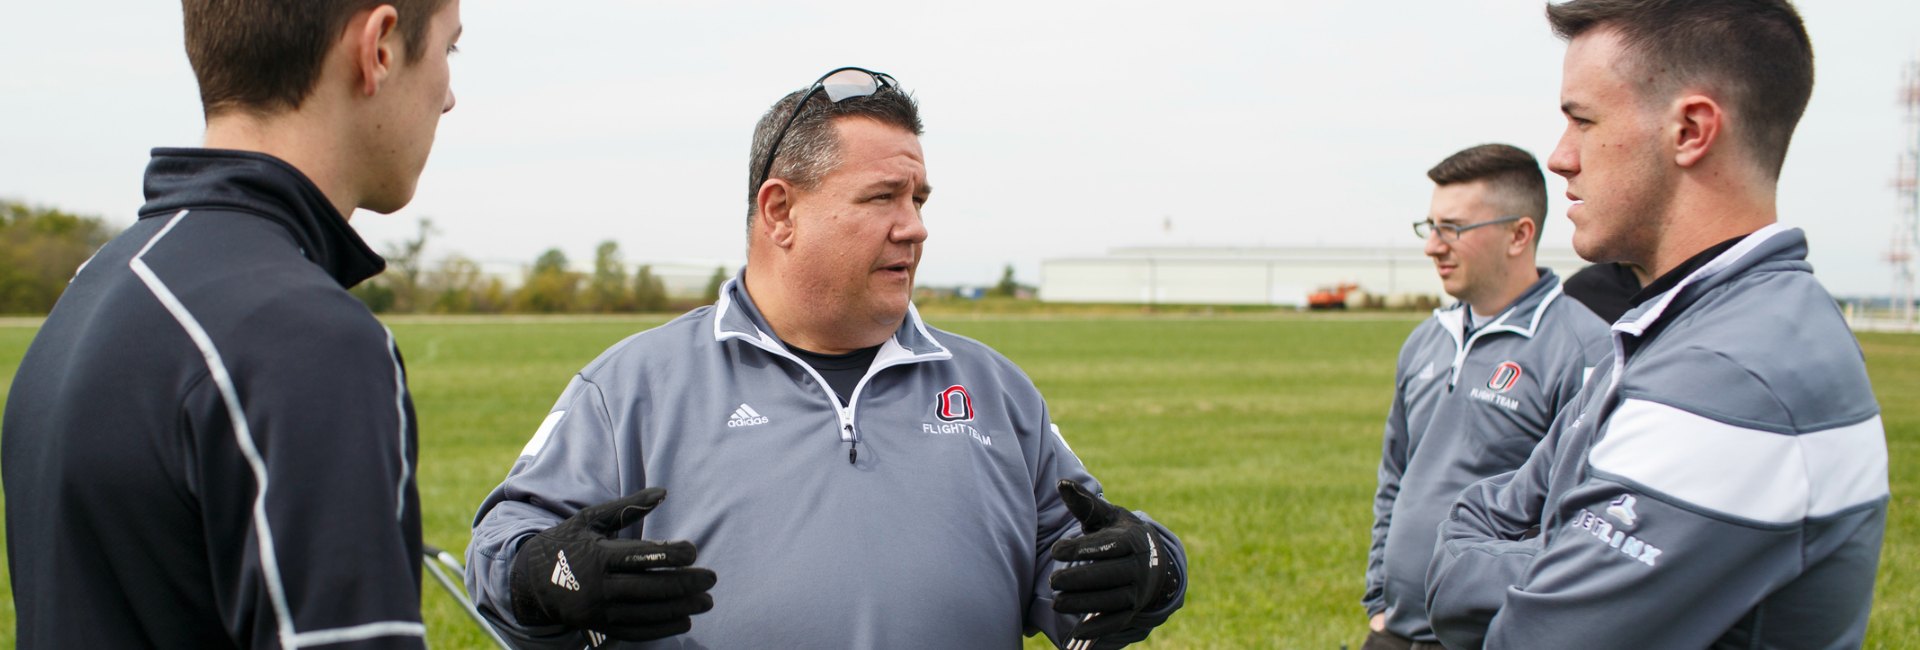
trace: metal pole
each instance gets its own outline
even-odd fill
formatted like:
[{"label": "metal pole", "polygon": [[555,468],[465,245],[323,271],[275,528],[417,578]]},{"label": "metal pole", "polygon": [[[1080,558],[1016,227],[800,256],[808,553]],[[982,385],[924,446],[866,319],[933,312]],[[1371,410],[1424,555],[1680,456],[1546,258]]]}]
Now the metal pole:
[{"label": "metal pole", "polygon": [[1902,191],[1903,214],[1899,229],[1895,234],[1896,279],[1901,304],[1898,313],[1902,321],[1910,324],[1914,322],[1915,284],[1912,262],[1917,239],[1920,235],[1920,59],[1907,65],[1907,77],[1903,95],[1906,111],[1908,152],[1903,162]]},{"label": "metal pole", "polygon": [[503,650],[515,650],[479,612],[470,598],[466,595],[464,587],[459,585],[447,572],[463,573],[463,568],[453,555],[427,544],[423,549],[424,565],[434,578],[460,605],[467,615]]},{"label": "metal pole", "polygon": [[1906,65],[1905,77],[1900,88],[1899,99],[1905,110],[1905,149],[1898,158],[1897,173],[1892,183],[1900,206],[1885,259],[1892,267],[1891,316],[1911,330],[1915,322],[1915,278],[1912,264],[1916,249],[1920,249],[1920,59]]}]

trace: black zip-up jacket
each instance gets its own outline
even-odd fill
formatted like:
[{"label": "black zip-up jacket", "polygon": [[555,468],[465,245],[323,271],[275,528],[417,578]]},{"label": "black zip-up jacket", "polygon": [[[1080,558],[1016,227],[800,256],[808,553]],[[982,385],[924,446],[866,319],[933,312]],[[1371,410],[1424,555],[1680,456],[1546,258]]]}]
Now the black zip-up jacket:
[{"label": "black zip-up jacket", "polygon": [[4,479],[7,548],[21,648],[419,648],[425,644],[420,615],[420,516],[414,473],[418,438],[401,358],[389,332],[346,289],[385,268],[318,189],[294,167],[264,154],[200,149],[154,149],[140,219],[82,266],[38,333],[14,378],[0,435],[0,479]]}]

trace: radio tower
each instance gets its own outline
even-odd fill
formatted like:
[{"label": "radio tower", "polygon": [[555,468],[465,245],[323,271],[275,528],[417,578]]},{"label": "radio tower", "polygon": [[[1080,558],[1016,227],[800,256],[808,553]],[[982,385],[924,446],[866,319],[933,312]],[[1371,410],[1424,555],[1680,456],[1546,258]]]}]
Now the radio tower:
[{"label": "radio tower", "polygon": [[1920,204],[1920,59],[1908,64],[1904,81],[1901,87],[1900,100],[1905,109],[1906,134],[1905,139],[1906,150],[1899,158],[1898,173],[1893,183],[1901,204],[1901,212],[1896,220],[1887,259],[1894,271],[1893,295],[1895,314],[1903,323],[1913,323],[1915,314],[1915,275],[1912,264],[1916,251],[1920,249]]}]

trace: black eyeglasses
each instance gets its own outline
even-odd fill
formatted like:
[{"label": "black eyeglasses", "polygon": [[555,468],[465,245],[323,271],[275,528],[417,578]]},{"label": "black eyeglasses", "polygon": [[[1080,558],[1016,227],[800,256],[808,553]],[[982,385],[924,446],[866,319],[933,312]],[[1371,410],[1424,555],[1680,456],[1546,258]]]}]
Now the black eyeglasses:
[{"label": "black eyeglasses", "polygon": [[850,98],[872,96],[883,89],[897,87],[897,82],[890,75],[855,67],[843,67],[828,72],[813,83],[795,106],[788,120],[777,133],[769,149],[766,160],[753,186],[755,193],[768,180],[771,169],[785,135],[815,94],[823,91],[834,104]]},{"label": "black eyeglasses", "polygon": [[1463,232],[1486,226],[1511,222],[1526,218],[1522,216],[1506,216],[1500,218],[1463,226],[1455,224],[1443,223],[1437,223],[1430,219],[1414,222],[1413,229],[1417,236],[1423,240],[1428,239],[1435,232],[1440,233],[1442,240],[1448,242],[1457,242]]}]

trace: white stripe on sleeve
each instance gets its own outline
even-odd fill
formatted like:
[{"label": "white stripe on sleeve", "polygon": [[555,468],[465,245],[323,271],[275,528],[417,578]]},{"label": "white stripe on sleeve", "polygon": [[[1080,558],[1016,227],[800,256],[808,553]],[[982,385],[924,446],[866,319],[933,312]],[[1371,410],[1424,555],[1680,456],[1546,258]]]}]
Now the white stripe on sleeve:
[{"label": "white stripe on sleeve", "polygon": [[399,480],[396,486],[396,521],[404,518],[407,491],[406,487],[411,477],[412,468],[408,462],[406,453],[408,420],[405,407],[406,387],[405,373],[400,362],[397,346],[392,331],[382,326],[387,335],[387,349],[393,366],[396,385],[394,400],[398,423],[397,440],[397,448],[401,469]]},{"label": "white stripe on sleeve", "polygon": [[294,635],[295,647],[310,647],[352,642],[390,636],[425,637],[425,628],[422,623],[406,621],[387,621],[340,628],[305,632]]},{"label": "white stripe on sleeve", "polygon": [[1755,430],[1720,422],[1667,405],[1628,398],[1612,416],[1605,437],[1593,450],[1588,461],[1594,469],[1626,478],[1693,505],[1760,522],[1783,524],[1831,514],[1888,495],[1887,453],[1880,416],[1855,424],[1795,435]]},{"label": "white stripe on sleeve", "polygon": [[538,455],[547,443],[552,433],[567,412],[566,410],[558,410],[550,413],[539,426],[532,438],[525,446],[519,456],[525,457]]}]

